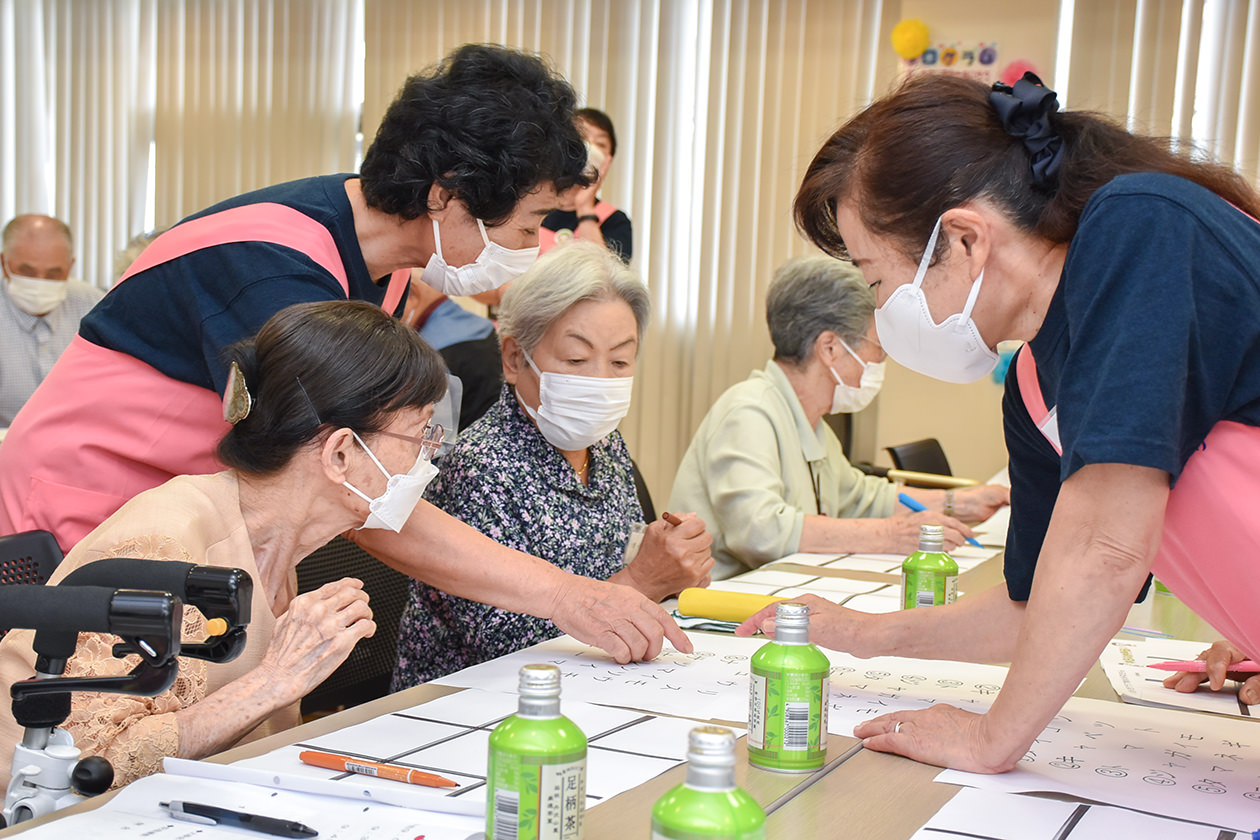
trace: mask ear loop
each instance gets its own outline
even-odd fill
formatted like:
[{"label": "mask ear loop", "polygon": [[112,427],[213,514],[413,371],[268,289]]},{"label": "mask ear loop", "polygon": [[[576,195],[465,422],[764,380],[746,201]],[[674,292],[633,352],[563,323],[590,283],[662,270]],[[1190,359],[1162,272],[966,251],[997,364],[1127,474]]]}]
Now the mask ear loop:
[{"label": "mask ear loop", "polygon": [[943,217],[938,217],[933,229],[922,257],[918,266],[914,280],[912,284],[916,288],[921,287],[924,277],[934,255],[935,248],[941,228]]},{"label": "mask ear loop", "polygon": [[984,274],[984,269],[982,268],[980,273],[972,284],[967,300],[957,322],[959,326],[970,323],[970,316],[976,302],[981,286]]},{"label": "mask ear loop", "polygon": [[445,263],[445,259],[442,252],[440,232],[440,227],[437,219],[435,218],[431,220],[433,224],[435,251],[438,257]]},{"label": "mask ear loop", "polygon": [[485,247],[490,247],[492,243],[488,236],[486,229],[482,220],[479,217],[476,221]]}]

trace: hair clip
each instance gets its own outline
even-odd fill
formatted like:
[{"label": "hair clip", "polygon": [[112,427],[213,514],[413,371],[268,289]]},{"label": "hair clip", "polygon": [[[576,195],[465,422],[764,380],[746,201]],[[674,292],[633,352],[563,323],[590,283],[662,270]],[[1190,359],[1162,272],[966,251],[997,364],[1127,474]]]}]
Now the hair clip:
[{"label": "hair clip", "polygon": [[990,102],[995,109],[1007,134],[1021,140],[1030,157],[1034,183],[1042,187],[1053,186],[1063,155],[1063,140],[1050,125],[1050,115],[1060,110],[1056,93],[1046,87],[1034,73],[1027,72],[1012,86],[999,82],[994,84],[989,95]]},{"label": "hair clip", "polygon": [[223,419],[233,425],[237,424],[248,416],[252,408],[253,401],[246,384],[244,375],[237,362],[233,361],[230,366],[223,401]]}]

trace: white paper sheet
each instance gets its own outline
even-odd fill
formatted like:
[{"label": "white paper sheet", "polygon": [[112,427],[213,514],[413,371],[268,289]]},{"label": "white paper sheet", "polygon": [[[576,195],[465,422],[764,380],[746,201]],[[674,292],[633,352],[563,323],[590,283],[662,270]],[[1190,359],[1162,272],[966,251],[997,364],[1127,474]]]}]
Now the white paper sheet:
[{"label": "white paper sheet", "polygon": [[748,659],[765,641],[764,637],[746,638],[706,633],[687,633],[697,651],[685,655],[667,646],[660,656],[649,662],[619,665],[599,649],[566,636],[448,675],[434,682],[515,694],[520,666],[533,663],[557,664],[562,670],[562,696],[566,701],[611,704],[652,712],[697,718],[745,721],[747,715]]},{"label": "white paper sheet", "polygon": [[[267,779],[284,787],[318,783],[323,794],[379,800],[384,796],[410,795],[440,798],[443,802],[425,804],[431,811],[463,806],[483,814],[489,733],[501,720],[516,711],[517,696],[471,689],[374,719],[236,763],[225,771],[248,774],[242,778],[264,784]],[[678,718],[668,718],[572,700],[566,684],[561,709],[588,737],[587,782],[588,807],[637,786],[685,761],[688,735],[697,722]],[[346,774],[300,763],[298,754],[307,748],[420,769],[455,780],[461,785],[455,789],[432,789],[373,777]]]},{"label": "white paper sheet", "polygon": [[844,557],[845,555],[834,553],[796,553],[778,559],[773,563],[792,563],[805,566],[820,566],[829,564],[836,560]]},{"label": "white paper sheet", "polygon": [[998,775],[985,775],[946,770],[936,777],[938,781],[1002,792],[1055,792],[1187,820],[1208,820],[1236,831],[1252,831],[1260,827],[1260,729],[1251,721],[1072,697],[1013,771]]},{"label": "white paper sheet", "polygon": [[1002,548],[1005,544],[1010,521],[1010,506],[1002,507],[988,519],[973,528],[977,535],[977,540],[984,545]]},{"label": "white paper sheet", "polygon": [[1036,797],[963,788],[914,835],[910,840],[951,840],[955,838],[971,838],[975,840],[1117,840],[1121,838],[1149,838],[1153,840],[1244,840],[1231,832],[1222,833],[1221,828],[1176,820],[1103,805],[1060,801]]},{"label": "white paper sheet", "polygon": [[1186,695],[1164,687],[1161,682],[1171,673],[1147,667],[1152,663],[1193,660],[1208,646],[1204,643],[1172,639],[1151,639],[1123,640],[1112,640],[1100,656],[1100,662],[1114,690],[1125,702],[1145,705],[1204,712],[1237,717],[1252,717],[1260,715],[1260,706],[1242,704],[1238,697],[1238,684],[1228,681],[1219,693],[1204,688]]},{"label": "white paper sheet", "polygon": [[63,818],[21,835],[32,840],[64,840],[71,837],[90,837],[94,840],[134,840],[153,837],[171,840],[237,840],[244,838],[265,838],[270,835],[223,826],[201,825],[172,818],[159,802],[190,801],[250,813],[297,821],[318,831],[319,840],[413,840],[421,835],[427,840],[466,840],[484,829],[484,818],[433,813],[376,803],[358,803],[350,800],[283,791],[237,783],[159,774],[137,780],[94,811]]}]

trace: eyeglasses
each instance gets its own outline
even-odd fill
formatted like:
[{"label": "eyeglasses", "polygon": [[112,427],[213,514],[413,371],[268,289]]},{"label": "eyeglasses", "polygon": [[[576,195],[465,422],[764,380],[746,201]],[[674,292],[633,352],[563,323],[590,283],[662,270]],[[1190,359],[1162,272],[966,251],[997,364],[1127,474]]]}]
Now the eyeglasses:
[{"label": "eyeglasses", "polygon": [[404,440],[420,446],[420,456],[425,460],[430,460],[437,453],[444,441],[445,430],[441,424],[429,424],[424,429],[420,437],[401,434],[382,430],[378,434]]}]

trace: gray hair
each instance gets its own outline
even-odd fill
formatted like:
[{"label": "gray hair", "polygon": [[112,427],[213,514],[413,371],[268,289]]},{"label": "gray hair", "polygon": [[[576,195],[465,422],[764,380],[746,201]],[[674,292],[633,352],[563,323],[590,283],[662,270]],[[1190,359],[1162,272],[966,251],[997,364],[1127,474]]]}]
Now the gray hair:
[{"label": "gray hair", "polygon": [[821,332],[832,331],[851,346],[864,337],[875,307],[875,297],[858,268],[849,263],[825,256],[795,257],[778,268],[767,294],[767,321],[777,361],[798,365],[808,359]]},{"label": "gray hair", "polygon": [[552,324],[573,306],[581,302],[620,299],[628,304],[635,317],[640,345],[650,316],[650,299],[647,289],[636,273],[631,270],[611,251],[593,243],[574,240],[559,245],[542,257],[527,271],[510,285],[503,299],[499,321],[499,338],[513,337],[526,353],[532,353]]},{"label": "gray hair", "polygon": [[70,227],[62,221],[53,217],[40,214],[23,214],[15,217],[7,223],[0,234],[0,246],[7,252],[16,237],[30,229],[45,223],[51,223],[55,230],[63,235],[70,250],[73,251],[73,236]]},{"label": "gray hair", "polygon": [[126,245],[116,256],[113,267],[115,280],[119,279],[125,274],[132,264],[140,255],[161,233],[165,232],[166,228],[160,228],[138,234],[128,241]]}]

